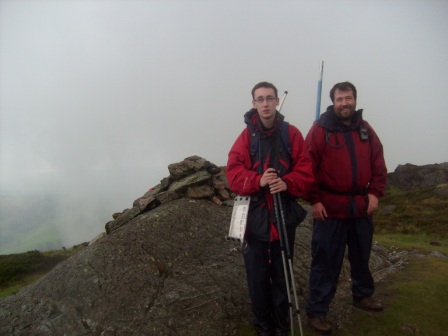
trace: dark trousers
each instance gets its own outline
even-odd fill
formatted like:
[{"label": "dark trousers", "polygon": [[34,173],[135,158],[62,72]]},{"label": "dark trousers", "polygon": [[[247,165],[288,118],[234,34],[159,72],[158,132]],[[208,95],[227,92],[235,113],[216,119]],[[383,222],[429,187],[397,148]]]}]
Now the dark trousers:
[{"label": "dark trousers", "polygon": [[259,335],[269,335],[274,331],[280,334],[286,334],[290,328],[289,305],[287,290],[280,245],[279,241],[269,242],[247,239],[244,244],[243,249],[243,254],[247,276],[247,280],[252,307],[254,327]]},{"label": "dark trousers", "polygon": [[312,260],[309,284],[310,292],[306,310],[307,314],[313,316],[318,317],[325,316],[328,312],[330,304],[334,297],[344,258],[345,248],[348,245],[348,257],[350,264],[350,270],[352,285],[352,294],[355,301],[363,298],[372,296],[374,292],[374,282],[369,267],[369,262],[373,236],[373,226],[372,217],[366,218],[347,219],[327,218],[323,221],[314,221],[311,249],[312,256]]}]

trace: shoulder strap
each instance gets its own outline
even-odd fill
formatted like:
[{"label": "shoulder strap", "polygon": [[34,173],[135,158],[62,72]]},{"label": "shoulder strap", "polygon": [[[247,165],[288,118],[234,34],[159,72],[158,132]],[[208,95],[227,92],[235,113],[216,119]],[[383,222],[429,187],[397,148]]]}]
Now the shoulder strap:
[{"label": "shoulder strap", "polygon": [[259,136],[256,131],[250,130],[251,134],[250,132],[250,153],[251,157],[255,155],[258,148],[259,142]]},{"label": "shoulder strap", "polygon": [[284,121],[282,124],[281,128],[281,132],[282,140],[284,145],[287,150],[288,154],[291,154],[292,151],[290,142],[289,131],[289,123]]},{"label": "shoulder strap", "polygon": [[369,140],[369,130],[365,125],[363,121],[361,121],[359,128],[359,136],[361,141],[364,141]]}]

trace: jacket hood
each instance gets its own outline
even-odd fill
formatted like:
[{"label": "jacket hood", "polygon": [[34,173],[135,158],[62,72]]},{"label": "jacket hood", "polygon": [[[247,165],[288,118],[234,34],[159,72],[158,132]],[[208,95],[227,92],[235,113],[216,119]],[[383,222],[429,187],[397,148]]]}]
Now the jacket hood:
[{"label": "jacket hood", "polygon": [[[262,132],[263,130],[262,124],[258,114],[258,111],[254,108],[252,108],[244,114],[244,121],[249,129],[252,131],[255,131]],[[276,113],[274,125],[274,129],[278,129],[285,118],[280,112],[276,111]]]},{"label": "jacket hood", "polygon": [[323,113],[320,118],[317,122],[320,126],[330,131],[345,131],[357,129],[361,124],[363,119],[362,117],[363,109],[357,110],[354,115],[349,126],[345,125],[336,115],[334,109],[334,104],[327,107],[327,111]]}]

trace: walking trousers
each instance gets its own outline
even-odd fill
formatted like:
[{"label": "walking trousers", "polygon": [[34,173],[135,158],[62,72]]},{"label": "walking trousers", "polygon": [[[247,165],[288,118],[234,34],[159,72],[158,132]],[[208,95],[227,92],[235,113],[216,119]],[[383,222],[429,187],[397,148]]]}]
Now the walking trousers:
[{"label": "walking trousers", "polygon": [[306,310],[308,316],[320,317],[325,316],[328,312],[329,306],[335,295],[345,253],[345,247],[348,246],[348,258],[350,265],[350,270],[353,300],[357,301],[363,298],[372,296],[374,292],[374,282],[369,267],[369,262],[374,229],[371,217],[350,219],[327,218],[323,221],[314,220],[311,246],[312,260],[309,284],[310,292]]},{"label": "walking trousers", "polygon": [[286,334],[290,328],[289,305],[287,290],[280,245],[279,241],[269,242],[247,239],[243,246],[243,256],[245,264],[247,276],[247,280],[252,307],[254,327],[261,336],[264,333],[269,334],[274,331],[280,334]]}]

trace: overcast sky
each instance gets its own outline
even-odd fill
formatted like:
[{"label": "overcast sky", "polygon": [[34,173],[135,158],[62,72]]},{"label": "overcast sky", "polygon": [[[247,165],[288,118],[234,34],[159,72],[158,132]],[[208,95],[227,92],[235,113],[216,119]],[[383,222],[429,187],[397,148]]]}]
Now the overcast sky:
[{"label": "overcast sky", "polygon": [[47,193],[69,193],[72,198],[100,198],[110,204],[112,211],[120,211],[169,174],[166,166],[192,155],[199,155],[218,165],[225,165],[229,149],[244,126],[243,115],[251,106],[250,90],[259,81],[272,81],[281,92],[289,91],[282,113],[306,135],[314,119],[320,62],[325,61],[321,111],[331,104],[328,93],[334,83],[349,80],[358,88],[357,108],[364,108],[364,118],[373,126],[383,143],[388,170],[392,171],[400,164],[410,163],[420,165],[448,161],[447,138],[448,113],[446,109],[448,86],[448,1],[427,0],[311,1],[191,1],[21,0],[0,0],[0,194]]}]

